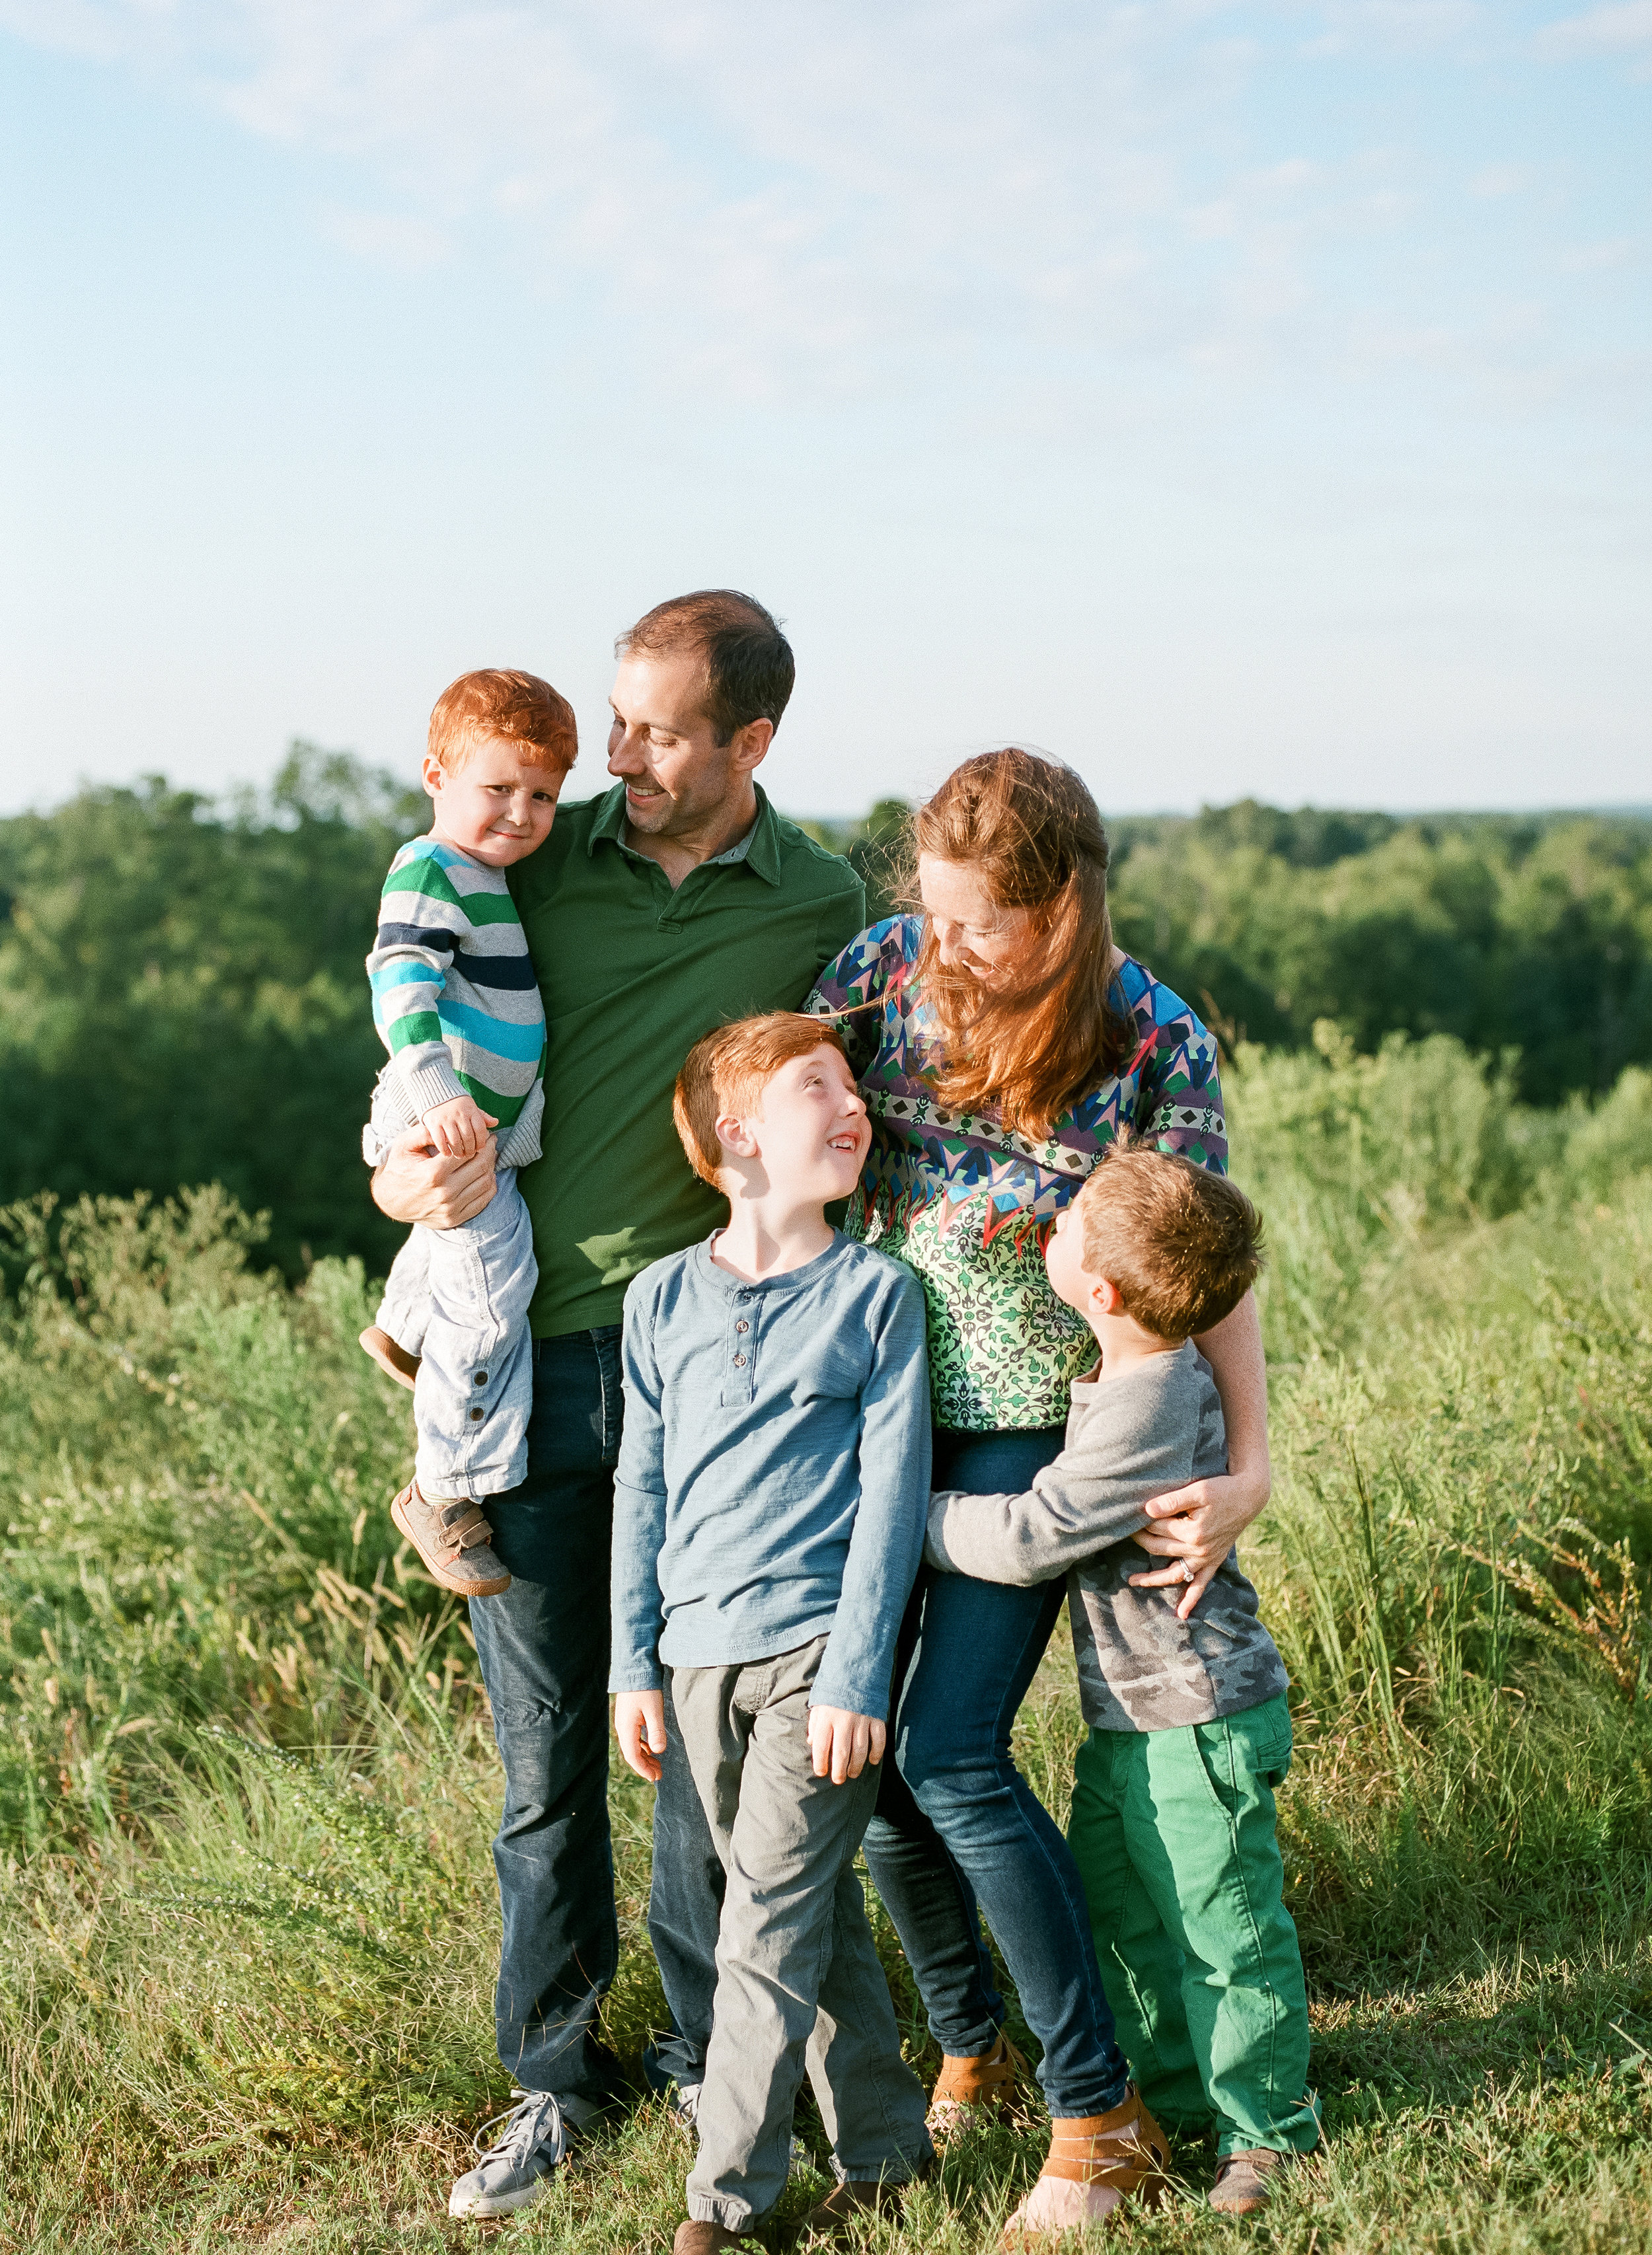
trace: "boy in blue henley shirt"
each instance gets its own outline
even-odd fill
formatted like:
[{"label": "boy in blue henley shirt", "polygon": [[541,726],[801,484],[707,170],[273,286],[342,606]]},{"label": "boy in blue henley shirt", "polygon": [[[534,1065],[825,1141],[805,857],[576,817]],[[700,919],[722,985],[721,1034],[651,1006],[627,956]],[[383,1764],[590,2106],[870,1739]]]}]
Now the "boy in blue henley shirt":
[{"label": "boy in blue henley shirt", "polygon": [[627,1761],[644,1777],[659,1778],[667,1687],[688,1763],[726,1872],[712,2039],[694,2121],[700,2144],[674,2255],[716,2255],[771,2209],[786,2181],[793,2102],[808,2072],[842,2181],[811,2220],[819,2228],[890,2202],[930,2158],[923,2088],[907,2068],[852,1864],[876,1799],[897,1630],[922,1553],[930,1479],[930,1419],[922,1289],[904,1268],[830,1227],[822,1209],[853,1188],[870,1141],[866,1115],[834,1029],[817,1019],[776,1013],[721,1029],[694,1046],[677,1085],[677,1124],[695,1170],[731,1197],[729,1227],[639,1274],[626,1293],[622,1348],[626,1411],[615,1491],[613,1584],[615,1725]]}]

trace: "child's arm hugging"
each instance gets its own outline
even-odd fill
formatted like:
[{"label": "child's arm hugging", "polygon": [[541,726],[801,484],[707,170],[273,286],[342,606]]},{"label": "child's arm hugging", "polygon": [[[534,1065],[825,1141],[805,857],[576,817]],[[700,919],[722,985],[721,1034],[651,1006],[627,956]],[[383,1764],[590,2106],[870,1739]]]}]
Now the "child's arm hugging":
[{"label": "child's arm hugging", "polygon": [[664,1620],[657,1564],[665,1534],[666,1512],[660,1379],[653,1347],[651,1295],[644,1303],[638,1281],[627,1293],[622,1345],[625,1403],[621,1453],[615,1477],[611,1584],[613,1633],[610,1690],[615,1693],[615,1726],[623,1759],[634,1771],[651,1782],[658,1781],[664,1747],[664,1676],[657,1649]]},{"label": "child's arm hugging", "polygon": [[1185,1412],[1143,1420],[1133,1390],[1103,1386],[1077,1445],[1068,1447],[1035,1477],[1030,1491],[1017,1494],[981,1494],[940,1490],[931,1499],[924,1554],[932,1567],[982,1580],[1023,1587],[1051,1579],[1152,1523],[1143,1504],[1190,1478],[1199,1438],[1197,1404],[1190,1396]]}]

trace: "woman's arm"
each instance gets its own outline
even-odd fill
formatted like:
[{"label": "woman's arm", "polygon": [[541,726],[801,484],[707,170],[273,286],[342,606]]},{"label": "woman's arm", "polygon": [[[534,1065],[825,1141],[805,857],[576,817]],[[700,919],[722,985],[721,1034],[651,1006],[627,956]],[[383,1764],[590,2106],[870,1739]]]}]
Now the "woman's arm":
[{"label": "woman's arm", "polygon": [[1179,1618],[1187,1619],[1237,1539],[1265,1507],[1270,1493],[1266,1373],[1256,1302],[1252,1292],[1220,1323],[1194,1341],[1211,1367],[1221,1401],[1227,1443],[1228,1475],[1199,1479],[1144,1505],[1155,1526],[1135,1537],[1144,1551],[1177,1563],[1152,1572],[1130,1577],[1134,1586],[1156,1587],[1183,1583],[1183,1561],[1194,1568],[1177,1607]]}]

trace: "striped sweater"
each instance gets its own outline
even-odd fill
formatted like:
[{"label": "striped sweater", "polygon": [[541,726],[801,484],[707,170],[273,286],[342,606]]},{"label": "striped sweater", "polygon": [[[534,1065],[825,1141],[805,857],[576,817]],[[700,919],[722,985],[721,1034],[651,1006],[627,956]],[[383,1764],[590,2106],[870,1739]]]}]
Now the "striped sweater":
[{"label": "striped sweater", "polygon": [[376,1099],[376,1114],[391,1113],[398,1128],[408,1128],[434,1107],[465,1093],[498,1120],[500,1162],[518,1166],[538,1156],[546,1035],[544,1010],[521,924],[503,870],[488,868],[446,843],[425,835],[398,850],[383,885],[376,945],[367,959],[376,1024],[390,1056]]}]

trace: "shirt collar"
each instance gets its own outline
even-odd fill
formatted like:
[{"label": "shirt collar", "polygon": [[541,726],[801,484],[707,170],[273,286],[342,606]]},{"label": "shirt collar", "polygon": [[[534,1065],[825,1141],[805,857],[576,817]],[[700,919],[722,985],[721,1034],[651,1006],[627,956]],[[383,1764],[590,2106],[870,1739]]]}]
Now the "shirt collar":
[{"label": "shirt collar", "polygon": [[[773,887],[782,883],[778,819],[762,785],[755,785],[758,810],[753,824],[735,844],[701,867],[744,865]],[[624,784],[621,783],[601,798],[587,839],[587,853],[593,855],[599,841],[608,840],[631,853],[624,840]]]}]

